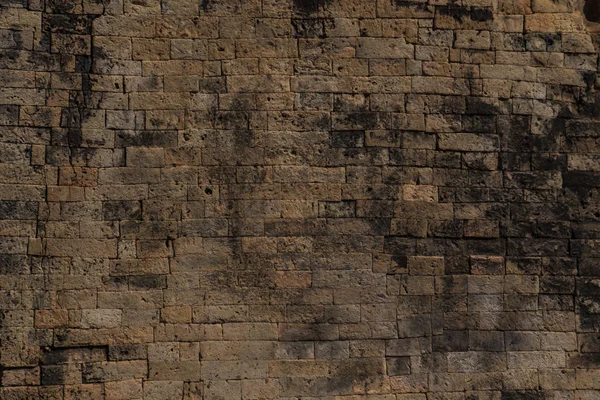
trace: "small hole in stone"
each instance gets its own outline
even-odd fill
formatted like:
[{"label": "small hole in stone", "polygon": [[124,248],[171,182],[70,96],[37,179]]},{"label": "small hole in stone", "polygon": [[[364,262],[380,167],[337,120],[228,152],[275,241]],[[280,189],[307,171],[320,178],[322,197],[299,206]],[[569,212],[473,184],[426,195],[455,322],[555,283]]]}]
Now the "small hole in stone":
[{"label": "small hole in stone", "polygon": [[597,0],[585,0],[583,11],[585,16],[588,21],[600,23],[600,2]]},{"label": "small hole in stone", "polygon": [[207,195],[211,195],[212,193],[212,189],[207,187],[205,190],[205,192]]}]

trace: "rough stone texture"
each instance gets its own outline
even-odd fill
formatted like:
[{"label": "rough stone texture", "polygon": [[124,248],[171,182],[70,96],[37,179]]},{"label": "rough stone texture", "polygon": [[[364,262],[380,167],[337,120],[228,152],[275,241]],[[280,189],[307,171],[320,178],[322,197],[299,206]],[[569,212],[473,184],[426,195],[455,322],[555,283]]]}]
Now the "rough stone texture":
[{"label": "rough stone texture", "polygon": [[325,0],[3,0],[0,13],[0,399],[196,400],[200,399],[457,400],[588,400],[600,398],[600,86],[598,60],[599,7],[593,0],[481,0],[475,1]]}]

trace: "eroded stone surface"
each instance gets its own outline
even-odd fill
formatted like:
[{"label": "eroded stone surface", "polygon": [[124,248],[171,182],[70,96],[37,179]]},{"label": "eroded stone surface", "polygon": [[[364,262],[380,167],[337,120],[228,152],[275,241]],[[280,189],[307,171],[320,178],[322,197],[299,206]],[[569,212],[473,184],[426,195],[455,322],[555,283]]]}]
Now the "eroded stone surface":
[{"label": "eroded stone surface", "polygon": [[600,81],[598,77],[598,3],[593,1],[503,0],[489,2],[293,0],[143,0],[7,0],[0,9],[0,399],[208,399],[535,400],[600,398],[600,163]]}]

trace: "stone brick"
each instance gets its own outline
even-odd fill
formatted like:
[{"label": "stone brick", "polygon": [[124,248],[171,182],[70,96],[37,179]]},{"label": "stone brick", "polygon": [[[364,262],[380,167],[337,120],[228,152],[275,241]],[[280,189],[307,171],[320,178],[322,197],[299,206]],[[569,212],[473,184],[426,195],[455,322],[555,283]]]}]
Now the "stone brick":
[{"label": "stone brick", "polygon": [[150,361],[148,367],[148,375],[150,380],[157,381],[170,381],[173,376],[177,376],[186,381],[191,381],[198,380],[200,376],[201,370],[200,361]]},{"label": "stone brick", "polygon": [[553,31],[568,32],[579,31],[583,29],[583,21],[570,13],[552,13],[554,14],[536,13],[538,14],[527,15],[525,21],[525,27],[526,31],[545,32],[555,32]]},{"label": "stone brick", "polygon": [[466,372],[485,371],[487,372],[502,371],[506,369],[506,359],[498,354],[500,353],[488,352],[478,352],[474,351],[472,352],[461,352],[451,353],[448,360],[450,365],[449,370],[453,372]]},{"label": "stone brick", "polygon": [[68,313],[64,310],[37,310],[35,317],[35,326],[42,329],[46,328],[50,328],[66,326],[68,321]]},{"label": "stone brick", "polygon": [[77,254],[84,257],[102,257],[117,258],[117,244],[116,240],[79,239],[47,239],[46,246],[46,253],[51,256],[65,256],[67,257],[73,254]]},{"label": "stone brick", "polygon": [[156,400],[160,399],[169,400],[181,399],[183,395],[183,382],[165,381],[145,381],[143,387],[143,391],[144,399],[149,399]]},{"label": "stone brick", "polygon": [[202,379],[206,379],[210,380],[217,379],[223,380],[230,379],[252,379],[267,378],[268,363],[264,361],[202,361]]},{"label": "stone brick", "polygon": [[499,148],[499,144],[498,137],[494,135],[488,135],[460,133],[454,134],[439,134],[439,148],[446,150],[473,151],[497,151]]},{"label": "stone brick", "polygon": [[120,380],[122,381],[106,382],[104,386],[105,388],[105,398],[113,400],[120,400],[142,398],[143,394],[142,382],[139,380]]},{"label": "stone brick", "polygon": [[489,49],[491,45],[490,35],[488,31],[474,31],[462,30],[456,32],[456,38],[454,43],[454,47],[459,48],[482,49]]},{"label": "stone brick", "polygon": [[359,38],[357,43],[356,54],[357,58],[410,58],[414,57],[414,48],[411,44],[406,44],[405,40],[401,38],[388,38],[384,39],[370,38]]},{"label": "stone brick", "polygon": [[248,340],[270,340],[277,339],[277,327],[273,324],[266,324],[223,324],[223,336],[225,340],[239,340],[243,339]]},{"label": "stone brick", "polygon": [[548,351],[543,352],[509,352],[507,361],[508,363],[508,368],[515,369],[523,369],[546,368],[551,369],[564,368],[565,364],[565,353],[558,351],[554,352]]}]

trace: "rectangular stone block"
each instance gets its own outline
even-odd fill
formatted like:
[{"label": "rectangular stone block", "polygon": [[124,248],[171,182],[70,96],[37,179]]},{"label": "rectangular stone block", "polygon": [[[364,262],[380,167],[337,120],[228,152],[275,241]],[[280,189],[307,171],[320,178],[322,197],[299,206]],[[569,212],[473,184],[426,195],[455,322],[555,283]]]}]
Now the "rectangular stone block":
[{"label": "rectangular stone block", "polygon": [[268,373],[268,363],[265,361],[202,361],[202,379],[215,380],[238,379],[255,379],[266,378]]},{"label": "rectangular stone block", "polygon": [[114,239],[107,239],[103,240],[99,239],[47,239],[46,244],[46,253],[51,256],[66,257],[77,254],[83,257],[98,257],[117,258],[117,241]]}]

